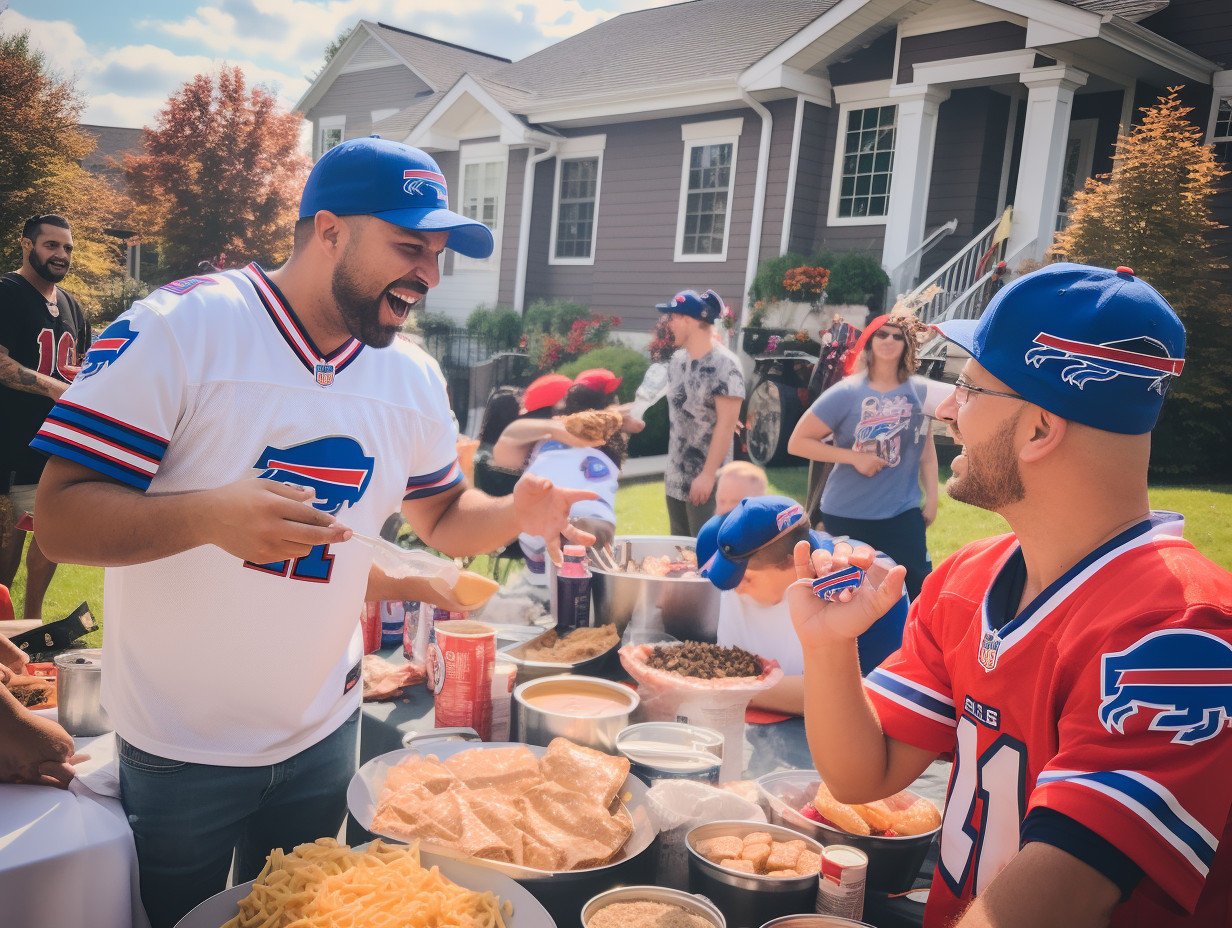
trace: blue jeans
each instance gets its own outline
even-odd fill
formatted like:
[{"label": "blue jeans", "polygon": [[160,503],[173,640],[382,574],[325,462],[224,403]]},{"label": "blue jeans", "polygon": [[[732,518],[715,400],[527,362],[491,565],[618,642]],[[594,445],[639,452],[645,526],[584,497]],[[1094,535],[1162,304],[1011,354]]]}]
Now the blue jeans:
[{"label": "blue jeans", "polygon": [[147,753],[118,738],[121,800],[134,833],[140,871],[141,897],[153,928],[170,928],[199,902],[225,889],[234,851],[236,884],[256,878],[272,848],[280,847],[289,852],[296,845],[338,835],[346,813],[346,790],[356,770],[360,711],[355,712],[336,732],[291,758],[272,766],[230,767],[181,762]]}]

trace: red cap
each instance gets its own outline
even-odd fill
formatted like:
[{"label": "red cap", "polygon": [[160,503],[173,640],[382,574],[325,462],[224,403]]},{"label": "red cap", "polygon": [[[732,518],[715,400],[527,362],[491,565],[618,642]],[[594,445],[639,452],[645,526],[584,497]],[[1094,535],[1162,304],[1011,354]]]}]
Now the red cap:
[{"label": "red cap", "polygon": [[604,369],[590,369],[580,373],[575,379],[575,383],[584,385],[606,394],[613,393],[619,386],[624,378],[614,376],[611,371]]},{"label": "red cap", "polygon": [[873,319],[867,325],[854,346],[843,355],[844,375],[849,376],[855,373],[859,357],[869,339],[875,331],[891,320],[889,314],[884,314]]},{"label": "red cap", "polygon": [[528,413],[545,407],[553,406],[562,399],[569,388],[574,383],[568,377],[560,374],[549,374],[541,377],[532,382],[525,390],[522,400],[523,409]]}]

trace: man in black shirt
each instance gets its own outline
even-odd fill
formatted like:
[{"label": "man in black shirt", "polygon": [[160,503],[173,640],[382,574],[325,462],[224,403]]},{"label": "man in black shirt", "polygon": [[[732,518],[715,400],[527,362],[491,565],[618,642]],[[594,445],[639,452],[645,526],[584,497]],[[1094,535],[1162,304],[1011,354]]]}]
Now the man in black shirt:
[{"label": "man in black shirt", "polygon": [[[57,215],[39,215],[26,222],[22,235],[23,262],[20,270],[0,276],[0,493],[7,494],[7,514],[0,513],[0,584],[10,586],[19,566],[26,533],[15,526],[24,514],[33,512],[35,491],[47,457],[31,449],[28,445],[78,369],[77,362],[90,346],[90,330],[77,300],[56,286],[69,270],[74,245],[68,221]],[[41,620],[43,598],[57,566],[44,557],[33,537],[27,555],[27,578],[24,619]]]}]

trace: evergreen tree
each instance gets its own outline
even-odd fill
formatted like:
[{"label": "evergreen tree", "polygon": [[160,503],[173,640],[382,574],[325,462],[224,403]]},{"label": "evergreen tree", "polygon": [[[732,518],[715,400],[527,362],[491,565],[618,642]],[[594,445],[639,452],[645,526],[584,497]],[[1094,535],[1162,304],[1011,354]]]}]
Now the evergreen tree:
[{"label": "evergreen tree", "polygon": [[1048,253],[1055,258],[1112,268],[1125,265],[1165,295],[1187,329],[1186,364],[1182,375],[1173,382],[1153,439],[1152,470],[1157,476],[1226,476],[1232,469],[1232,301],[1216,274],[1225,267],[1213,246],[1212,232],[1222,227],[1212,218],[1210,204],[1224,173],[1210,146],[1203,144],[1203,130],[1186,120],[1188,112],[1173,89],[1155,105],[1143,110],[1143,122],[1118,140],[1112,173],[1088,180],[1084,190],[1075,194],[1070,222]]}]

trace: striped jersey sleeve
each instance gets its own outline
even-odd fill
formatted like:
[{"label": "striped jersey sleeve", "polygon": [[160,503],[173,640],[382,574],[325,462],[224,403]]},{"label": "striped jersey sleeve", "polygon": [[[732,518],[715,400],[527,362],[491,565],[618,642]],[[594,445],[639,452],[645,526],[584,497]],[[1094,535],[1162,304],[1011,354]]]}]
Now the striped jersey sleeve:
[{"label": "striped jersey sleeve", "polygon": [[157,312],[138,304],[111,324],[94,342],[82,362],[82,370],[51,411],[30,446],[44,453],[68,459],[143,491],[148,488],[158,469],[183,406],[186,383],[184,366],[169,327]]},{"label": "striped jersey sleeve", "polygon": [[455,457],[453,461],[437,471],[417,477],[410,478],[407,482],[405,500],[416,500],[439,494],[459,484],[463,478],[463,474],[459,460]]},{"label": "striped jersey sleeve", "polygon": [[864,684],[886,734],[900,741],[928,750],[944,753],[954,750],[957,719],[955,701],[942,647],[929,623],[934,619],[933,601],[940,584],[934,577],[942,572],[940,567],[926,583],[920,597],[913,603],[904,628],[901,647],[865,677]]}]

